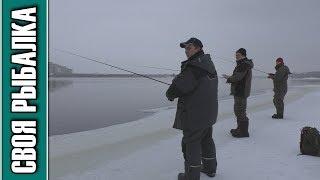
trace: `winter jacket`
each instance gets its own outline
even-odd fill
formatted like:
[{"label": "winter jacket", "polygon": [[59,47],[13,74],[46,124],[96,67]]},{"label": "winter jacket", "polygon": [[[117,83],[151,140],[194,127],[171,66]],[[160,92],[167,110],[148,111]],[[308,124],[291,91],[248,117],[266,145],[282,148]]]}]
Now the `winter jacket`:
[{"label": "winter jacket", "polygon": [[276,95],[285,95],[287,92],[288,84],[287,86],[288,75],[291,74],[289,68],[283,64],[279,64],[274,68],[276,69],[276,73],[272,76],[274,87],[275,96]]},{"label": "winter jacket", "polygon": [[252,73],[252,69],[254,65],[252,61],[252,60],[246,58],[237,61],[237,65],[234,70],[232,76],[231,76],[227,79],[227,83],[231,83],[231,95],[238,97],[241,97],[246,98],[250,96],[251,89]]},{"label": "winter jacket", "polygon": [[177,110],[173,127],[177,129],[186,130],[191,130],[191,131],[210,127],[216,122],[218,111],[218,101],[217,97],[218,89],[218,83],[217,74],[213,63],[209,54],[205,54],[201,51],[187,60],[181,63],[181,72],[173,79],[172,83],[166,93],[168,99],[173,100],[174,98],[178,98]]}]

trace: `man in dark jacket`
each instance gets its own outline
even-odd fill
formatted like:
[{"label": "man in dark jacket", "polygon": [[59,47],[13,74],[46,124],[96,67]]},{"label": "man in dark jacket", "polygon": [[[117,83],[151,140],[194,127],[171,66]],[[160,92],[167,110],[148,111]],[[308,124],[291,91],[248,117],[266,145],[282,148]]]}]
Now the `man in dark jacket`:
[{"label": "man in dark jacket", "polygon": [[249,128],[249,120],[246,114],[247,103],[247,99],[250,95],[251,88],[252,72],[253,64],[252,60],[248,59],[246,56],[246,51],[244,48],[240,48],[236,53],[236,60],[237,64],[231,76],[223,75],[223,77],[227,79],[227,83],[231,83],[231,93],[234,97],[234,112],[237,119],[237,128],[230,131],[233,137],[241,138],[244,137],[249,137],[248,126]]},{"label": "man in dark jacket", "polygon": [[273,74],[270,73],[268,77],[269,78],[273,80],[274,88],[274,97],[273,102],[275,106],[276,110],[276,114],[273,115],[272,118],[277,119],[283,119],[284,109],[284,98],[287,92],[287,85],[288,75],[291,74],[289,69],[285,64],[284,66],[284,62],[282,58],[278,58],[276,61],[276,67],[275,65],[276,72],[277,73]]},{"label": "man in dark jacket", "polygon": [[[171,101],[178,97],[177,111],[173,127],[183,131],[182,146],[182,150],[185,161],[185,173],[181,173],[177,176],[179,180],[200,180],[200,171],[211,177],[215,176],[217,166],[215,145],[212,136],[212,125],[216,123],[218,108],[217,91],[218,83],[217,74],[213,63],[209,54],[204,54],[201,41],[195,38],[191,38],[186,42],[180,43],[180,47],[185,49],[188,60],[181,63],[181,72],[173,79],[172,83],[166,93],[167,98]],[[201,160],[203,164],[201,167]]]}]

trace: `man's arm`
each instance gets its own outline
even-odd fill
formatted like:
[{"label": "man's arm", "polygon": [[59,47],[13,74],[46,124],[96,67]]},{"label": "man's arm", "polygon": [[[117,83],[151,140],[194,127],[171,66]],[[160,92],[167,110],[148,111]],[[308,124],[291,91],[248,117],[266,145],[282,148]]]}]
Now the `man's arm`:
[{"label": "man's arm", "polygon": [[173,101],[175,98],[183,96],[182,95],[182,94],[180,90],[176,88],[175,84],[172,83],[169,87],[167,91],[166,92],[166,98],[167,96],[168,100]]},{"label": "man's arm", "polygon": [[233,75],[227,78],[227,83],[233,83],[241,81],[245,76],[247,73],[248,68],[244,65],[240,67],[238,71],[234,72]]},{"label": "man's arm", "polygon": [[166,93],[167,98],[170,100],[172,100],[178,97],[181,97],[191,92],[197,87],[198,83],[198,82],[193,72],[192,67],[186,67],[184,71],[179,74],[173,79],[172,83]]},{"label": "man's arm", "polygon": [[275,74],[271,73],[268,73],[268,77],[266,78],[274,79]]}]

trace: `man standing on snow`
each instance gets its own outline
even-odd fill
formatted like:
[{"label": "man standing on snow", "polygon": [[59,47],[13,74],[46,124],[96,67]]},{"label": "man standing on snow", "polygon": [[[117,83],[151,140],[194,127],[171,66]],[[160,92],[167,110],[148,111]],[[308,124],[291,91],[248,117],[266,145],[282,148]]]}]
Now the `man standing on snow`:
[{"label": "man standing on snow", "polygon": [[252,60],[248,59],[246,56],[246,51],[244,48],[240,48],[240,49],[236,51],[236,60],[237,64],[231,76],[223,75],[223,77],[227,79],[227,83],[231,83],[231,93],[234,97],[234,112],[237,119],[237,128],[230,131],[232,136],[238,138],[249,137],[248,126],[249,128],[249,120],[246,114],[247,104],[247,99],[250,95],[251,88],[252,72],[253,64]]},{"label": "man standing on snow", "polygon": [[278,58],[276,61],[276,67],[275,65],[276,72],[277,73],[273,74],[270,73],[268,77],[269,78],[273,80],[274,88],[274,95],[273,102],[276,109],[276,114],[273,115],[272,118],[277,119],[283,119],[284,111],[284,98],[287,92],[287,85],[288,75],[291,74],[289,69],[285,64],[284,66],[284,62],[282,58]]},{"label": "man standing on snow", "polygon": [[[209,54],[204,54],[202,42],[196,38],[192,38],[185,42],[180,43],[180,47],[185,49],[185,52],[188,59],[181,63],[181,72],[173,79],[172,83],[166,93],[167,98],[171,101],[178,97],[177,111],[173,128],[179,129],[183,131],[182,146],[182,150],[185,162],[185,173],[180,173],[178,176],[178,180],[200,180],[200,171],[211,177],[215,176],[217,166],[215,145],[212,136],[212,126],[216,123],[218,108],[217,91],[218,83],[217,74],[213,63]],[[201,167],[201,160],[203,164]]]}]

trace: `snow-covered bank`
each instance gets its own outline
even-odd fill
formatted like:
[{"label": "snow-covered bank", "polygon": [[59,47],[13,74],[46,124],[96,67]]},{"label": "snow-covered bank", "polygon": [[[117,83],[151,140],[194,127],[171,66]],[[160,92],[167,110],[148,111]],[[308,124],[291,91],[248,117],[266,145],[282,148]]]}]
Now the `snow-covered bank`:
[{"label": "snow-covered bank", "polygon": [[[123,179],[140,179],[144,180],[157,179],[176,179],[177,172],[182,169],[182,159],[179,146],[182,133],[171,128],[173,121],[175,109],[168,109],[141,120],[97,130],[58,136],[50,137],[50,179],[108,179],[112,180]],[[307,125],[320,127],[319,121],[320,113],[317,109],[320,107],[320,102],[314,100],[320,98],[319,88],[309,86],[292,89],[288,94],[287,103],[287,115],[284,120],[276,121],[270,118],[274,111],[272,107],[272,92],[261,95],[251,97],[248,103],[251,122],[251,138],[243,140],[233,139],[227,133],[235,124],[232,111],[233,105],[233,100],[225,100],[220,102],[218,123],[214,126],[214,135],[217,147],[219,164],[218,175],[215,179],[228,179],[244,177],[240,179],[297,179],[303,177],[320,177],[320,172],[314,169],[320,168],[320,158],[298,156],[298,141],[299,131],[302,126]],[[203,175],[202,179],[207,179]]]}]

